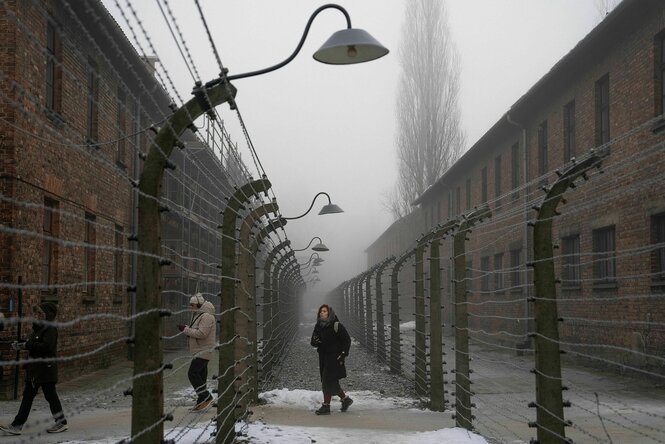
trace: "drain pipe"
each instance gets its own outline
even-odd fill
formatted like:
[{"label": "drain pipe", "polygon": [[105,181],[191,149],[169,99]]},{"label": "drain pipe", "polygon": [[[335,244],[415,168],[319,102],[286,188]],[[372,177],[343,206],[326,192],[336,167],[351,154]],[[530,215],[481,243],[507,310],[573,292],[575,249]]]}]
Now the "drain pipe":
[{"label": "drain pipe", "polygon": [[[523,231],[525,263],[529,263],[529,253],[528,210],[528,161],[527,138],[526,127],[512,119],[509,111],[505,114],[507,122],[521,130],[521,144],[523,151],[523,161],[522,176],[524,188],[524,226]],[[532,341],[528,335],[529,331],[529,288],[527,284],[528,280],[528,267],[525,267],[523,272],[525,289],[524,316],[527,320],[525,323],[525,336],[524,345],[526,346]]]}]

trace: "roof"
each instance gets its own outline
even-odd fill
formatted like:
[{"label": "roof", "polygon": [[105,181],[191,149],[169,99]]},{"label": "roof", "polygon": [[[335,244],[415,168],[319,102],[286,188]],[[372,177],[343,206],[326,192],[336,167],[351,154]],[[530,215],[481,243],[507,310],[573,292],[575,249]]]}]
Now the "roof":
[{"label": "roof", "polygon": [[482,157],[484,148],[494,146],[489,143],[504,135],[508,135],[517,128],[516,123],[522,119],[526,120],[529,112],[534,106],[538,106],[539,100],[553,89],[558,88],[563,83],[569,82],[576,77],[581,63],[590,65],[598,56],[598,51],[608,48],[611,44],[620,40],[624,32],[640,17],[646,12],[656,7],[663,7],[659,0],[625,0],[617,6],[567,54],[561,59],[537,82],[521,97],[508,110],[490,129],[433,184],[414,200],[411,205],[419,205],[433,196],[437,190],[444,189],[458,171],[464,171],[473,159]]}]

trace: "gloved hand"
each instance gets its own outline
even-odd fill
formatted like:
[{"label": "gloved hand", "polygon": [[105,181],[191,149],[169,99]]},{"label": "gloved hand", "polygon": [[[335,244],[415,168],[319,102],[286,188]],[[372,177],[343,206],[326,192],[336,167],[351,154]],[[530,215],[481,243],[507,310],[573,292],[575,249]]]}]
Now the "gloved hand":
[{"label": "gloved hand", "polygon": [[25,350],[26,348],[26,344],[25,342],[13,341],[11,344],[11,348],[16,351]]},{"label": "gloved hand", "polygon": [[318,335],[314,335],[312,338],[312,345],[317,346],[321,344],[322,342]]},{"label": "gloved hand", "polygon": [[176,327],[178,327],[179,331],[182,331],[180,332],[184,331],[185,327],[186,329],[186,325],[184,324],[180,324]]},{"label": "gloved hand", "polygon": [[346,355],[343,351],[339,356],[338,354],[337,360],[339,364],[340,365],[344,365]]}]

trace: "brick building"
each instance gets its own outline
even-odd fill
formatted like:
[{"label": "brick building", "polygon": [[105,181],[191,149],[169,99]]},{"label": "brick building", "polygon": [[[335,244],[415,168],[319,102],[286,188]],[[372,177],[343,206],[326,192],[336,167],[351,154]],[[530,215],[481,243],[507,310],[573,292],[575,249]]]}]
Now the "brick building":
[{"label": "brick building", "polygon": [[[169,97],[155,78],[153,66],[144,62],[99,0],[47,0],[34,2],[10,1],[0,3],[0,251],[0,308],[7,318],[29,317],[34,306],[45,300],[58,304],[58,321],[74,320],[86,316],[90,319],[61,328],[58,353],[67,359],[60,363],[61,378],[69,379],[128,356],[126,338],[133,334],[132,323],[98,315],[132,315],[136,266],[136,242],[131,235],[136,232],[138,194],[134,185],[140,176],[141,156],[148,151],[153,125],[159,125],[170,114]],[[166,237],[175,249],[165,248],[165,255],[177,256],[180,267],[168,272],[164,288],[173,292],[166,303],[179,309],[187,305],[188,294],[195,288],[215,294],[220,286],[210,282],[192,285],[187,279],[203,271],[180,259],[210,263],[218,250],[219,236],[213,235],[224,200],[220,190],[229,189],[221,156],[189,131],[181,138],[194,154],[173,156],[176,172],[165,175],[165,193],[173,214],[166,213]],[[30,322],[8,324],[0,336],[1,361],[8,361],[16,358],[7,345],[14,339],[28,335]],[[16,366],[4,365],[0,374],[0,396],[8,396],[15,387]],[[189,195],[190,190],[212,190],[213,198],[198,191]],[[203,222],[200,213],[210,216]]]},{"label": "brick building", "polygon": [[[564,170],[598,146],[609,147],[610,153],[602,165],[604,174],[590,174],[590,180],[565,193],[566,204],[557,208],[562,214],[554,219],[553,242],[561,247],[555,251],[556,274],[562,280],[557,286],[560,315],[565,319],[561,326],[561,340],[580,356],[591,352],[596,363],[663,370],[651,357],[665,354],[665,217],[665,139],[662,134],[665,93],[665,3],[654,0],[625,0],[516,102],[437,182],[413,202],[424,221],[421,232],[487,203],[493,214],[491,219],[475,227],[466,244],[467,285],[470,292],[470,325],[479,340],[515,348],[528,346],[532,315],[533,275],[527,264],[533,259],[533,237],[529,222],[535,219],[534,205],[541,205],[544,194],[540,187],[553,185],[557,178],[556,170]],[[386,233],[367,249],[369,266],[392,254],[397,241]],[[450,264],[444,267],[445,323],[451,325],[452,269]],[[452,242],[444,239],[441,257],[452,257]]]}]

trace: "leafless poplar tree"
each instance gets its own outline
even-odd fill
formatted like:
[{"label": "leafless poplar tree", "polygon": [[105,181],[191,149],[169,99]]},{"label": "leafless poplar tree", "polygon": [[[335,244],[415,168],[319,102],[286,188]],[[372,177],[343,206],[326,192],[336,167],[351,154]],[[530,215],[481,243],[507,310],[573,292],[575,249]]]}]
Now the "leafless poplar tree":
[{"label": "leafless poplar tree", "polygon": [[450,35],[445,0],[410,0],[406,5],[406,11],[402,29],[402,38],[398,54],[402,70],[401,72],[397,102],[398,133],[396,142],[399,162],[399,178],[394,189],[387,197],[386,205],[395,218],[401,218],[411,212],[411,203],[443,174],[456,160],[462,151],[465,140],[461,125],[458,101],[460,86],[460,69],[458,53]]}]

